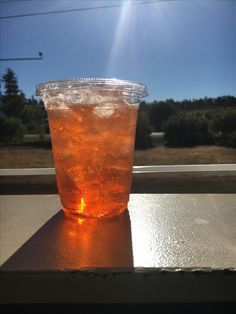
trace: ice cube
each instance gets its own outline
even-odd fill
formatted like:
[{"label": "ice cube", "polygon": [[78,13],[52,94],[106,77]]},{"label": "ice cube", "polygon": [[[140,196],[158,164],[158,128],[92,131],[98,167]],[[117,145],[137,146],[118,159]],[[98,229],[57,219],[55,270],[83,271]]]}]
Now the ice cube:
[{"label": "ice cube", "polygon": [[102,107],[99,106],[95,107],[93,113],[100,118],[107,118],[114,114],[115,109],[113,105],[113,107],[107,106],[108,107],[100,106]]}]

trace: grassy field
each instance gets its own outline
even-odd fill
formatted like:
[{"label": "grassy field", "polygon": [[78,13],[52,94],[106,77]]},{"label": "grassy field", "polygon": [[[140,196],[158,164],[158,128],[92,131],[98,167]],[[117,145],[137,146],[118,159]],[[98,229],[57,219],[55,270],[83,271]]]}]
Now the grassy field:
[{"label": "grassy field", "polygon": [[217,146],[199,146],[192,148],[168,148],[164,146],[157,147],[146,151],[136,151],[134,157],[134,165],[157,165],[180,164],[205,164],[232,163],[236,163],[236,148],[229,148]]},{"label": "grassy field", "polygon": [[[200,146],[192,148],[167,148],[162,146],[143,151],[135,151],[134,156],[134,165],[156,165],[179,164],[198,164],[221,163],[236,163],[236,148],[228,148],[216,146]],[[53,161],[51,149],[28,148],[0,147],[0,168],[24,168],[47,167],[53,167]]]}]

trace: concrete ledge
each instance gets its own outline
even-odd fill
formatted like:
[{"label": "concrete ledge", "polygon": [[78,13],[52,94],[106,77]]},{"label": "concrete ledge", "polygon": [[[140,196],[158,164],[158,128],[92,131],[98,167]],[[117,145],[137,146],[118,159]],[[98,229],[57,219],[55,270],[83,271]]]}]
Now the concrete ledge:
[{"label": "concrete ledge", "polygon": [[10,304],[83,303],[99,304],[104,303],[114,304],[200,302],[236,302],[235,282],[236,278],[235,221],[235,213],[236,195],[214,194],[187,195],[182,194],[131,194],[128,212],[113,219],[89,220],[75,222],[65,218],[60,208],[58,195],[18,195],[1,196],[1,236],[0,303]]},{"label": "concrete ledge", "polygon": [[129,272],[118,272],[114,271],[110,274],[106,271],[103,276],[92,272],[67,271],[61,272],[8,272],[1,274],[1,291],[0,302],[3,303],[53,303],[104,303],[110,304],[115,303],[157,303],[188,302],[216,302],[236,301],[235,288],[236,272],[226,273],[223,271],[215,271],[209,274],[201,272],[188,272],[182,271],[168,272],[155,272],[151,274],[133,271]]}]

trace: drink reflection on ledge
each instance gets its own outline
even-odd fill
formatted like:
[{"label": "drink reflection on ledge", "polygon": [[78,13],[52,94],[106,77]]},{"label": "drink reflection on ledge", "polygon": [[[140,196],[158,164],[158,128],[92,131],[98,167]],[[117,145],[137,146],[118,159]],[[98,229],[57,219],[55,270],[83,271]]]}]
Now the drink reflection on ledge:
[{"label": "drink reflection on ledge", "polygon": [[128,211],[116,217],[108,219],[79,219],[77,223],[69,219],[65,218],[61,210],[54,216],[33,235],[20,249],[3,264],[2,269],[8,270],[40,270],[77,269],[81,268],[132,267],[133,263],[131,233],[130,220]]}]

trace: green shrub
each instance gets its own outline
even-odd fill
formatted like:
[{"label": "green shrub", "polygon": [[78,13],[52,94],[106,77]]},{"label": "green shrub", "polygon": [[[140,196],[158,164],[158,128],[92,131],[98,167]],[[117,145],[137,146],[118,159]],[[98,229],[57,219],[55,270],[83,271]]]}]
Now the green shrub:
[{"label": "green shrub", "polygon": [[43,120],[43,112],[42,108],[34,104],[35,105],[30,104],[26,104],[23,109],[21,113],[20,117],[22,121],[27,128],[27,133],[30,134],[36,134],[40,132],[41,125]]},{"label": "green shrub", "polygon": [[39,128],[38,136],[38,140],[40,141],[44,141],[45,137],[45,128],[43,124],[41,124]]},{"label": "green shrub", "polygon": [[[15,96],[9,96],[8,99],[5,99],[3,102],[3,112],[4,112],[6,116],[10,117],[10,116],[14,117],[18,117],[21,115],[21,111],[22,112],[26,102],[24,95],[17,95]],[[2,97],[4,98],[4,96]],[[5,97],[6,98],[6,95]]]},{"label": "green shrub", "polygon": [[215,113],[212,120],[211,126],[212,130],[216,132],[216,133],[220,133],[219,132],[228,134],[231,133],[236,132],[236,109],[223,109],[225,110],[220,110],[216,112]]},{"label": "green shrub", "polygon": [[226,109],[219,110],[213,114],[211,121],[210,126],[210,127],[215,143],[218,145],[233,147],[236,147],[236,109],[230,108]]},{"label": "green shrub", "polygon": [[216,145],[224,146],[229,147],[236,147],[236,132],[232,133],[228,133],[216,134],[214,136],[214,141]]},{"label": "green shrub", "polygon": [[181,111],[171,116],[164,125],[165,139],[168,146],[183,147],[189,147],[197,145],[208,145],[213,143],[212,135],[209,130],[209,119],[206,114],[200,111],[189,112],[185,111]]},{"label": "green shrub", "polygon": [[0,121],[0,141],[4,143],[10,143],[8,144],[15,143],[21,143],[23,139],[25,132],[25,128],[22,123],[20,119],[13,117],[8,117],[6,118],[1,118]]},{"label": "green shrub", "polygon": [[172,100],[167,100],[165,101],[155,102],[151,105],[150,105],[148,109],[148,113],[151,125],[153,126],[155,131],[158,132],[163,131],[163,126],[164,124],[168,119],[176,110],[174,107],[174,101]]},{"label": "green shrub", "polygon": [[152,128],[150,122],[150,121],[146,112],[139,112],[137,120],[136,136],[135,145],[135,149],[147,149],[153,146],[151,141],[150,134],[152,132]]}]

